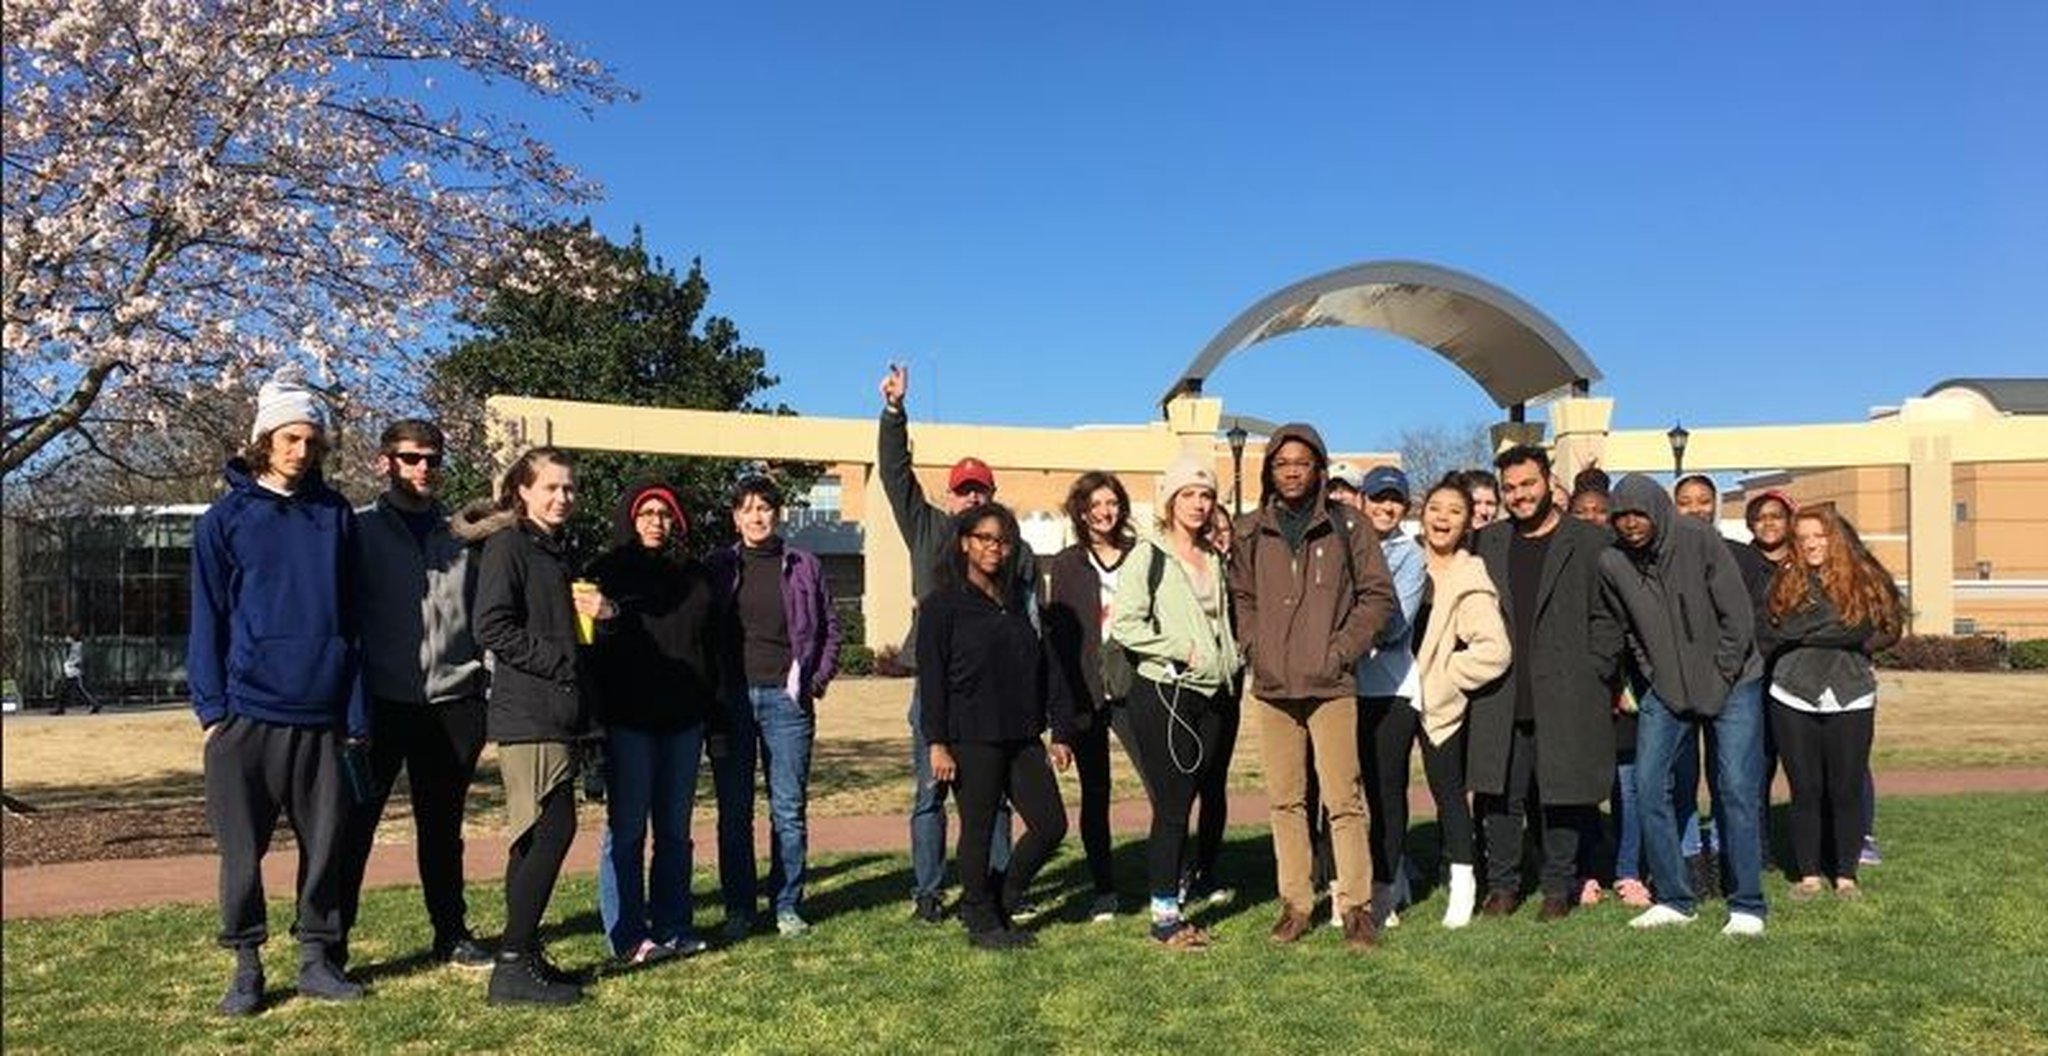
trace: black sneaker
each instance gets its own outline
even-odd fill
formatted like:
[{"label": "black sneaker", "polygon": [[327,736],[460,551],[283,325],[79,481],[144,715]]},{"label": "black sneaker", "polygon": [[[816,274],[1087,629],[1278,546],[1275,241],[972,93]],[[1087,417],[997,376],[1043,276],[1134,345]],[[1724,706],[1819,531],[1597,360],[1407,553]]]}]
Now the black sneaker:
[{"label": "black sneaker", "polygon": [[948,917],[942,898],[938,894],[919,895],[914,899],[913,919],[929,924],[940,924]]},{"label": "black sneaker", "polygon": [[492,968],[494,959],[491,953],[474,940],[473,936],[465,933],[457,937],[435,941],[433,952],[434,958],[439,962],[468,970],[484,970]]},{"label": "black sneaker", "polygon": [[254,950],[238,951],[238,962],[227,990],[217,1007],[218,1012],[223,1016],[241,1017],[254,1015],[261,1007],[265,986],[265,978],[260,959]]},{"label": "black sneaker", "polygon": [[541,975],[553,982],[580,988],[591,980],[586,972],[574,972],[563,969],[553,963],[547,956],[544,950],[536,949],[529,955],[529,959],[535,963]]},{"label": "black sneaker", "polygon": [[499,954],[494,961],[488,988],[488,1003],[493,1006],[520,1005],[560,1006],[577,1003],[583,996],[581,988],[573,984],[549,978],[543,971],[544,959],[515,952]]},{"label": "black sneaker", "polygon": [[994,951],[1004,951],[1029,947],[1035,945],[1035,939],[1030,933],[1009,928],[993,928],[988,930],[968,932],[968,942],[975,948]]},{"label": "black sneaker", "polygon": [[327,956],[324,948],[308,946],[302,953],[296,989],[301,996],[315,999],[346,1002],[358,1000],[364,995],[364,988],[359,984],[348,980],[342,972]]}]

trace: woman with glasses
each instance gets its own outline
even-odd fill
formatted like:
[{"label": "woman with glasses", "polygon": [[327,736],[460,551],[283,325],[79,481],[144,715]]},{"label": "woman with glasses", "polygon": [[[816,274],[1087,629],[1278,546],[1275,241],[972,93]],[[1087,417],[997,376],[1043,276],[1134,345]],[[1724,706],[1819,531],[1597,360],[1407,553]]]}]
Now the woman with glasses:
[{"label": "woman with glasses", "polygon": [[[1017,520],[1006,507],[992,503],[969,509],[956,520],[954,543],[934,590],[920,601],[916,642],[921,721],[935,781],[952,785],[962,819],[957,864],[963,889],[960,914],[973,946],[1000,951],[1032,944],[1033,938],[1013,925],[1010,913],[1064,836],[1067,823],[1060,793],[1041,737],[1049,725],[1054,736],[1049,758],[1063,769],[1072,764],[1073,706],[1042,640],[1015,570],[1021,545]],[[1006,876],[991,873],[988,853],[998,811],[1006,799],[1026,824],[1026,833],[1016,844]]]}]

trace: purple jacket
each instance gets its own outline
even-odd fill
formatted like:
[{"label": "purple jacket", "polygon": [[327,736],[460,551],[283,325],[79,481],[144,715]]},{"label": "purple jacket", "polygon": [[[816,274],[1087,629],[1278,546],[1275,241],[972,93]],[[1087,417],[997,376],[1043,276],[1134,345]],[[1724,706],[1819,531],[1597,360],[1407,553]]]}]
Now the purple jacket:
[{"label": "purple jacket", "polygon": [[[814,554],[784,545],[782,595],[792,653],[798,669],[800,698],[805,702],[822,696],[837,672],[842,632],[819,559]],[[736,594],[741,557],[738,544],[711,552],[705,560],[723,619],[735,620]]]}]

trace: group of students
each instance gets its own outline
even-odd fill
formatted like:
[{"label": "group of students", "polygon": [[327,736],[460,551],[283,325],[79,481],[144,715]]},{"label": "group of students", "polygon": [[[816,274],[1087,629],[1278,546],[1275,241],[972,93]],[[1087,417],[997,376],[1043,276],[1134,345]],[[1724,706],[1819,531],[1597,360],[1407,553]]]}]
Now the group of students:
[{"label": "group of students", "polygon": [[[557,968],[543,952],[539,928],[575,832],[577,779],[607,802],[598,902],[607,942],[621,965],[639,966],[704,949],[692,925],[690,815],[701,758],[714,768],[727,938],[741,939],[755,926],[758,892],[752,825],[757,773],[765,772],[773,831],[767,889],[777,932],[802,935],[808,786],[816,706],[836,674],[841,629],[819,560],[780,538],[781,490],[763,476],[738,482],[730,506],[739,541],[696,561],[680,547],[690,525],[677,492],[658,481],[631,487],[619,502],[613,547],[579,573],[563,532],[579,500],[572,456],[550,446],[525,451],[504,474],[495,498],[450,514],[441,504],[443,433],[426,420],[396,421],[381,436],[377,459],[386,489],[360,512],[322,480],[326,416],[317,397],[291,372],[263,385],[248,448],[226,466],[227,488],[195,530],[188,676],[203,730],[206,803],[221,859],[221,942],[237,959],[220,1012],[252,1015],[264,1000],[261,946],[268,937],[260,865],[281,811],[288,817],[300,853],[296,923],[300,995],[354,1001],[364,989],[345,975],[364,873],[386,801],[401,770],[408,774],[419,870],[437,961],[488,970],[491,1004],[567,1004],[580,998],[582,978]],[[493,953],[471,935],[463,891],[463,818],[484,741],[497,742],[506,813],[505,929]]]},{"label": "group of students", "polygon": [[[1083,474],[1065,504],[1077,541],[1040,567],[980,459],[955,463],[941,502],[927,500],[912,469],[903,369],[883,379],[877,472],[912,555],[911,699],[913,915],[945,920],[946,799],[960,814],[958,915],[976,947],[1029,946],[1030,886],[1068,828],[1055,768],[1079,772],[1081,833],[1098,921],[1117,916],[1108,821],[1111,732],[1132,760],[1153,808],[1144,870],[1153,942],[1182,951],[1213,942],[1186,911],[1233,895],[1218,875],[1229,763],[1243,718],[1257,722],[1282,910],[1271,939],[1291,944],[1309,933],[1325,873],[1333,917],[1350,949],[1370,949],[1406,900],[1407,774],[1419,743],[1449,865],[1446,927],[1516,911],[1525,834],[1540,831],[1542,919],[1564,917],[1583,893],[1603,800],[1616,806],[1617,890],[1629,897],[1638,841],[1656,894],[1636,927],[1692,921],[1697,901],[1672,804],[1691,801],[1695,778],[1672,781],[1686,744],[1706,729],[1733,934],[1761,933],[1766,728],[1792,784],[1793,898],[1855,894],[1875,690],[1869,655],[1900,629],[1897,589],[1838,514],[1769,493],[1749,505],[1754,544],[1728,544],[1643,476],[1564,495],[1542,447],[1513,447],[1486,472],[1451,474],[1413,501],[1400,470],[1335,468],[1313,427],[1282,426],[1267,443],[1258,510],[1225,517],[1211,466],[1186,456],[1164,470],[1153,531],[1136,531],[1128,492],[1112,473]],[[520,455],[490,500],[451,514],[438,501],[445,441],[431,422],[398,421],[380,437],[381,496],[359,512],[321,479],[327,438],[320,400],[289,370],[262,386],[250,442],[195,532],[189,680],[205,740],[206,808],[221,851],[221,943],[237,956],[221,1012],[246,1016],[261,1007],[266,930],[260,864],[281,810],[298,841],[299,993],[347,1001],[363,993],[345,974],[364,870],[386,799],[401,769],[409,778],[420,875],[438,961],[489,970],[492,1004],[566,1004],[581,998],[581,980],[548,961],[538,931],[576,827],[576,778],[605,793],[599,908],[612,954],[634,967],[704,949],[692,926],[690,812],[701,758],[714,767],[727,938],[752,930],[758,898],[752,815],[757,773],[766,772],[772,836],[767,886],[776,931],[800,936],[814,711],[836,674],[841,631],[819,561],[780,538],[781,491],[763,476],[740,481],[730,503],[739,542],[695,561],[680,546],[690,524],[676,491],[651,481],[620,497],[614,547],[579,573],[562,534],[578,501],[572,456],[545,446]],[[507,806],[506,927],[494,953],[471,936],[463,894],[462,821],[484,740],[496,741]]]}]

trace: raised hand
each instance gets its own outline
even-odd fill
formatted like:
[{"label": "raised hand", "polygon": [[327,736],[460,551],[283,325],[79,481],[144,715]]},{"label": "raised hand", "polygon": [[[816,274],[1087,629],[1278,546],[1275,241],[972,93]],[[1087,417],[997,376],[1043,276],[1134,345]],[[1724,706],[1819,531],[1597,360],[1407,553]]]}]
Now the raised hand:
[{"label": "raised hand", "polygon": [[901,410],[908,388],[908,368],[898,363],[891,363],[887,374],[880,383],[879,389],[887,407],[893,410]]}]

